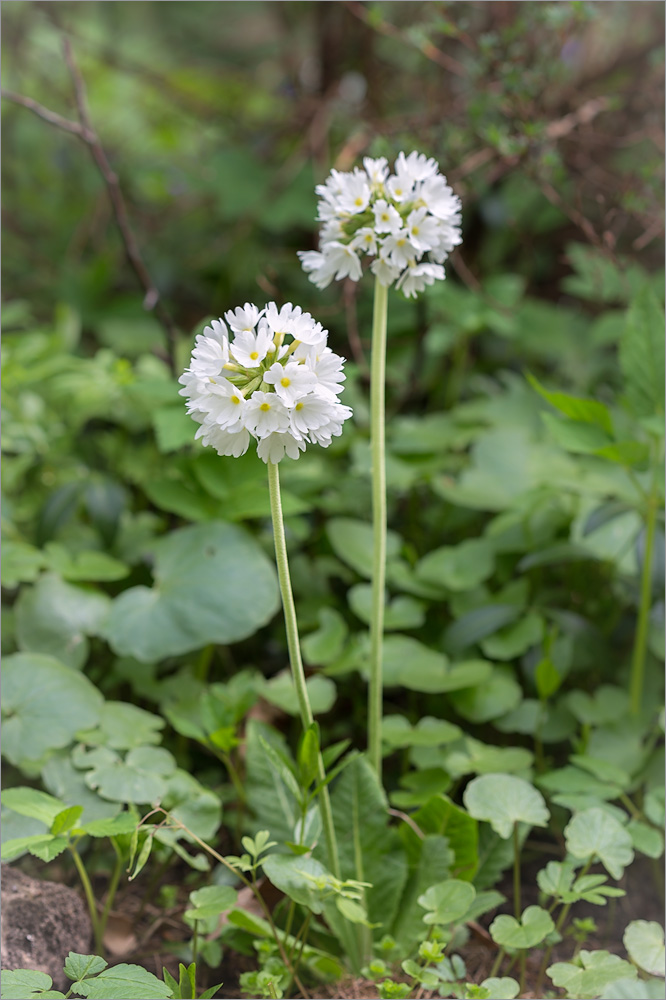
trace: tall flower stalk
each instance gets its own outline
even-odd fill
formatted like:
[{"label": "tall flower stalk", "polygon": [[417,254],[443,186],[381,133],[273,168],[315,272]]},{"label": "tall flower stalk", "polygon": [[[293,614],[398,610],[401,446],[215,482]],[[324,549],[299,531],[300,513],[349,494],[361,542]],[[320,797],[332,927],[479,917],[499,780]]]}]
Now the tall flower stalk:
[{"label": "tall flower stalk", "polygon": [[318,250],[298,253],[303,267],[317,287],[324,288],[333,280],[362,278],[364,258],[370,258],[370,269],[375,276],[371,371],[371,427],[373,535],[371,644],[368,707],[368,756],[381,778],[382,674],[382,650],[384,621],[387,515],[385,457],[385,373],[388,288],[393,285],[407,297],[414,297],[434,282],[445,278],[443,262],[460,241],[460,202],[441,175],[436,162],[415,151],[406,156],[401,151],[390,174],[386,158],[364,158],[363,167],[347,173],[335,170],[315,191],[320,196],[318,217],[322,224]]},{"label": "tall flower stalk", "polygon": [[[189,369],[180,377],[189,412],[200,425],[195,436],[224,456],[241,456],[255,438],[258,454],[267,465],[269,493],[279,583],[284,613],[290,664],[304,731],[314,722],[301,656],[295,607],[290,578],[280,492],[278,464],[286,456],[296,460],[308,444],[329,445],[353,411],[338,400],[345,376],[342,370],[344,360],[327,347],[327,331],[308,314],[288,303],[280,309],[273,302],[260,309],[249,303],[225,314],[225,320],[215,320],[196,339]],[[323,759],[318,750],[318,796],[330,871],[340,878],[339,858]]]}]

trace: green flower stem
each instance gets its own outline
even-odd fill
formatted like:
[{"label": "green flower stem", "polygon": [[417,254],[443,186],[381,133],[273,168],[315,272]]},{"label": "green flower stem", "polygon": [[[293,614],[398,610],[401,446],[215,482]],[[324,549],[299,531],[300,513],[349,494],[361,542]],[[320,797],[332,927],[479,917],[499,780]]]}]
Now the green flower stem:
[{"label": "green flower stem", "polygon": [[[290,578],[280,492],[278,465],[268,461],[268,473],[269,493],[278,575],[283,607],[290,663],[298,701],[303,728],[307,729],[313,721],[313,715],[309,700],[300,649],[297,620]],[[330,870],[336,878],[340,878],[340,865],[329,795],[328,786],[322,786],[320,793],[320,806]],[[325,782],[326,774],[321,753],[318,753],[318,781]]]},{"label": "green flower stem", "polygon": [[104,957],[104,950],[98,915],[96,902],[89,877],[82,860],[74,845],[70,843],[69,848],[81,880],[89,911],[93,928],[96,952],[100,956]]},{"label": "green flower stem", "polygon": [[103,940],[108,920],[124,865],[123,854],[114,837],[111,840],[116,856],[114,867],[108,887],[107,896],[102,914],[99,920],[99,937]]},{"label": "green flower stem", "polygon": [[514,913],[517,920],[520,920],[522,911],[521,906],[521,881],[520,858],[520,846],[517,821],[513,827],[513,855],[514,853],[513,876],[514,904]]},{"label": "green flower stem", "polygon": [[375,278],[373,317],[370,398],[371,408],[372,499],[373,525],[372,606],[370,633],[370,670],[368,716],[368,747],[369,759],[381,780],[382,760],[381,732],[383,709],[382,651],[384,622],[387,519],[385,453],[385,381],[388,289]]},{"label": "green flower stem", "polygon": [[647,509],[645,543],[642,571],[639,613],[631,664],[630,685],[631,713],[635,716],[640,713],[643,691],[644,673],[651,602],[651,588],[652,566],[657,514],[657,497],[653,494],[648,498]]}]

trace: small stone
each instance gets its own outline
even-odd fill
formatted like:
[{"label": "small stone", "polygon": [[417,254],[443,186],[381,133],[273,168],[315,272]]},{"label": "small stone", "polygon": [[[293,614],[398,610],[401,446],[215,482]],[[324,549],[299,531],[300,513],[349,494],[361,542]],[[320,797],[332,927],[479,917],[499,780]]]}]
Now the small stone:
[{"label": "small stone", "polygon": [[85,954],[90,953],[92,934],[91,922],[85,903],[75,890],[52,882],[35,879],[8,865],[2,865],[1,905],[2,909],[1,944],[1,967],[7,971],[23,968],[44,972],[53,978],[54,989],[66,992],[71,984],[62,969],[69,951]]}]

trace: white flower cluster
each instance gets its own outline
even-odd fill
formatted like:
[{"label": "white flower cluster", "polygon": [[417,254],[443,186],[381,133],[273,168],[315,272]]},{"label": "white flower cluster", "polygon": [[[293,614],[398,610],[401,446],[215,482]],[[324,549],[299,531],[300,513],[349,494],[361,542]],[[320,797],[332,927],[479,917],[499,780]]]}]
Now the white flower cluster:
[{"label": "white flower cluster", "polygon": [[190,366],[179,379],[190,415],[201,424],[195,436],[222,455],[240,456],[246,452],[252,437],[258,441],[257,452],[264,462],[278,463],[286,455],[296,460],[309,442],[327,447],[341,432],[343,423],[353,412],[338,399],[345,376],[342,369],[344,359],[333,353],[327,345],[327,331],[307,313],[289,303],[280,308],[272,301],[261,309],[249,303],[224,314],[229,327],[221,320],[214,320],[196,339]]},{"label": "white flower cluster", "polygon": [[460,227],[460,201],[440,173],[436,161],[416,152],[405,155],[402,151],[395,162],[395,173],[390,175],[387,160],[364,158],[364,169],[355,168],[353,172],[332,171],[326,182],[315,187],[319,196],[318,217],[323,223],[317,251],[298,252],[303,267],[317,287],[324,288],[333,280],[349,277],[356,282],[362,275],[361,255],[366,254],[374,257],[370,268],[383,286],[394,284],[407,296],[413,297],[437,279],[444,279],[445,273],[442,264],[454,247],[462,242]]}]

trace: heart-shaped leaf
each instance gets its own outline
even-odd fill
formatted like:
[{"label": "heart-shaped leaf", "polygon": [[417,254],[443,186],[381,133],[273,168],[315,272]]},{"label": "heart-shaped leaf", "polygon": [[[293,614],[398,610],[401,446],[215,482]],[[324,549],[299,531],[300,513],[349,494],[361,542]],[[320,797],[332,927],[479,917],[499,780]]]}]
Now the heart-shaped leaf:
[{"label": "heart-shaped leaf", "polygon": [[529,906],[524,911],[519,921],[513,916],[503,914],[495,918],[490,927],[490,933],[496,943],[502,947],[521,949],[531,948],[542,942],[555,926],[548,912],[538,906]]},{"label": "heart-shaped leaf", "polygon": [[626,928],[623,938],[624,945],[630,957],[640,968],[649,973],[663,978],[666,974],[666,966],[664,936],[664,930],[657,922],[651,921],[637,920],[631,922]]},{"label": "heart-shaped leaf", "polygon": [[466,914],[476,895],[476,891],[470,882],[454,879],[449,879],[431,886],[425,893],[418,897],[417,903],[428,911],[422,919],[428,924],[448,924],[460,919]]},{"label": "heart-shaped leaf", "polygon": [[466,808],[474,818],[488,821],[496,832],[505,839],[511,835],[514,824],[520,822],[535,826],[546,827],[549,816],[549,812],[541,793],[530,784],[522,779],[509,774],[485,774],[474,779],[468,784],[463,797]]},{"label": "heart-shaped leaf", "polygon": [[580,1000],[592,1000],[600,995],[614,981],[628,978],[636,979],[637,974],[634,966],[607,951],[591,951],[581,950],[575,962],[568,963],[562,962],[550,966],[546,971],[556,986],[565,989],[569,997],[574,997]]},{"label": "heart-shaped leaf", "polygon": [[634,856],[631,835],[620,822],[602,808],[596,807],[577,812],[564,829],[567,850],[576,858],[585,859],[593,857],[598,858],[613,878],[620,879],[626,866],[630,864]]}]

